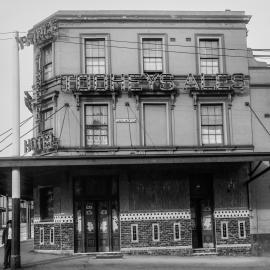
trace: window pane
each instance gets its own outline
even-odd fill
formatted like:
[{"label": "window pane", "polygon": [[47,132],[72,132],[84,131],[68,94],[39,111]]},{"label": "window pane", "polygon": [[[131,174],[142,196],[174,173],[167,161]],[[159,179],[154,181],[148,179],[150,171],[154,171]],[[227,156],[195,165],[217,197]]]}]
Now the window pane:
[{"label": "window pane", "polygon": [[222,144],[223,142],[223,116],[222,105],[214,105],[210,104],[212,105],[201,105],[201,136],[202,144]]},{"label": "window pane", "polygon": [[142,40],[143,52],[143,64],[144,72],[162,72],[163,68],[163,52],[162,39],[144,39]]},{"label": "window pane", "polygon": [[85,47],[86,67],[86,72],[90,74],[105,74],[106,72],[105,48],[105,39],[95,39],[91,40],[86,40]]},{"label": "window pane", "polygon": [[52,62],[52,46],[50,43],[50,45],[44,48],[44,65],[45,65]]},{"label": "window pane", "polygon": [[108,143],[108,106],[106,105],[87,105],[85,108],[85,122],[86,146],[97,145],[107,145]]}]

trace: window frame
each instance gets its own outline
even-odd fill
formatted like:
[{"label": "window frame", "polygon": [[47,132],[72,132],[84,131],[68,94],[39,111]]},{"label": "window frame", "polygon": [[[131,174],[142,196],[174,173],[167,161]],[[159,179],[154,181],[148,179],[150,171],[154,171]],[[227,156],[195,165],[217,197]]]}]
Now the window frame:
[{"label": "window frame", "polygon": [[[50,229],[50,245],[54,245],[55,241],[55,229],[56,228],[52,227]],[[53,233],[53,238],[51,237],[52,235],[52,231]]]},{"label": "window frame", "polygon": [[[138,228],[138,224],[131,224],[130,227],[131,225],[130,229],[131,227],[131,243],[138,243],[139,241],[139,235]],[[137,239],[134,240],[133,237],[133,228],[135,228],[136,232]]]},{"label": "window frame", "polygon": [[[175,222],[173,225],[174,240],[175,241],[181,241],[181,223],[179,222]],[[178,226],[179,230],[178,228],[179,238],[176,238],[176,226]]]},{"label": "window frame", "polygon": [[45,237],[44,236],[44,227],[40,227],[40,231],[39,229],[40,234],[39,241],[40,239],[39,243],[40,241],[40,245],[44,245],[45,244],[44,241]]},{"label": "window frame", "polygon": [[[153,223],[152,226],[152,241],[155,242],[159,242],[160,240],[160,225],[157,223]],[[156,240],[155,237],[155,227],[157,227],[158,238]]]},{"label": "window frame", "polygon": [[[41,48],[41,65],[42,77],[42,81],[46,82],[53,78],[54,76],[54,44],[55,43],[51,42],[46,44]],[[50,46],[51,48],[51,62],[45,64],[45,50]],[[50,77],[45,79],[45,73],[44,71],[46,66],[48,66],[51,65],[51,75]]]},{"label": "window frame", "polygon": [[146,141],[145,136],[146,136],[145,131],[145,119],[144,108],[145,104],[156,105],[154,104],[160,105],[164,105],[165,103],[166,109],[166,110],[167,132],[166,144],[163,145],[165,146],[169,146],[170,144],[171,139],[170,136],[170,125],[169,106],[169,102],[167,101],[148,101],[146,100],[141,102],[141,121],[142,129],[141,127],[142,141],[142,145],[146,147],[149,146],[153,147],[156,145],[146,145]]},{"label": "window frame", "polygon": [[[246,222],[242,220],[240,221],[239,219],[238,224],[238,233],[239,239],[246,239]],[[243,224],[243,230],[244,234],[245,235],[241,236],[241,224]]]},{"label": "window frame", "polygon": [[[83,127],[82,134],[82,138],[83,146],[87,148],[95,147],[102,148],[108,147],[112,145],[112,129],[113,131],[112,125],[113,125],[111,109],[111,103],[109,102],[105,102],[99,101],[97,102],[82,102],[83,109],[82,111]],[[108,109],[108,144],[106,145],[97,145],[87,146],[86,141],[86,127],[85,129],[86,123],[86,106],[99,106],[106,105]]]},{"label": "window frame", "polygon": [[[221,239],[225,239],[225,240],[229,239],[229,234],[228,221],[221,221],[221,231],[220,229],[221,233]],[[224,224],[226,227],[226,237],[223,236],[223,231],[224,233],[223,226]]]},{"label": "window frame", "polygon": [[104,49],[105,55],[105,73],[103,74],[109,74],[112,72],[111,69],[111,59],[110,38],[110,34],[105,34],[101,33],[99,34],[82,34],[80,35],[81,45],[82,43],[81,50],[82,59],[81,64],[81,72],[85,74],[87,74],[86,71],[86,41],[89,40],[93,40],[104,39],[105,43],[105,51]]},{"label": "window frame", "polygon": [[139,70],[140,74],[144,74],[144,64],[143,57],[144,59],[143,48],[143,39],[153,40],[156,39],[161,39],[162,43],[162,72],[158,72],[154,73],[155,72],[148,73],[151,74],[157,74],[155,73],[164,74],[169,73],[169,69],[168,58],[169,60],[168,53],[168,49],[167,51],[168,45],[168,39],[167,34],[156,34],[152,33],[154,34],[138,34],[139,56]]},{"label": "window frame", "polygon": [[[219,50],[219,58],[218,56],[219,62],[219,70],[218,74],[226,73],[225,57],[224,44],[224,35],[222,34],[215,34],[211,35],[207,34],[197,34],[195,35],[196,45],[196,50],[197,58],[196,56],[197,68],[197,74],[201,74],[201,68],[200,61],[201,57],[200,52],[200,40],[218,40]],[[209,75],[217,75],[215,74],[206,74]]]},{"label": "window frame", "polygon": [[49,112],[47,111],[51,111],[51,113],[54,114],[54,109],[53,107],[49,107],[41,111],[41,133],[45,133],[49,131],[54,130],[54,117],[53,115],[49,118],[51,118],[51,124],[52,122],[51,128],[49,128],[45,129],[45,122],[43,118],[44,117],[43,114]]},{"label": "window frame", "polygon": [[[200,101],[198,104],[198,115],[199,141],[199,145],[204,147],[213,146],[224,146],[228,144],[228,138],[227,134],[228,130],[227,123],[227,115],[226,102],[222,101]],[[202,139],[202,131],[201,126],[202,128],[201,117],[201,106],[205,106],[209,105],[208,106],[214,105],[212,106],[220,105],[222,106],[223,120],[223,142],[220,144],[203,144]]]}]

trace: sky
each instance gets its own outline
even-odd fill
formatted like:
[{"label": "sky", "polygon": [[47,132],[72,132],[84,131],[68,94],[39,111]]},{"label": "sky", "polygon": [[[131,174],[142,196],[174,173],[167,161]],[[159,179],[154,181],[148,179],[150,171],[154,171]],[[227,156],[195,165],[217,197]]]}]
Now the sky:
[{"label": "sky", "polygon": [[[270,21],[269,11],[270,9],[270,0],[195,0],[182,1],[178,0],[168,0],[164,1],[152,0],[100,0],[96,1],[92,0],[14,0],[0,0],[0,33],[10,32],[16,30],[21,32],[28,31],[35,24],[39,22],[58,10],[181,10],[204,11],[223,11],[227,9],[234,11],[245,11],[247,15],[252,15],[252,19],[247,26],[248,30],[248,47],[255,49],[261,48],[265,49],[270,48],[270,31],[269,33]],[[12,50],[11,49],[11,40],[3,40],[3,39],[12,37],[12,34],[0,34],[0,80],[1,84],[0,89],[0,134],[11,127],[12,113],[11,84],[12,80],[11,63]],[[21,102],[21,121],[32,115],[24,105],[24,91],[28,91],[32,89],[33,75],[33,47],[27,47],[20,52],[20,80]],[[3,142],[1,142],[6,136],[0,136],[0,152],[0,156],[11,156],[11,146],[2,152],[1,150],[11,142],[11,136]],[[21,128],[21,135],[32,128],[33,123],[30,121]],[[31,138],[31,133],[20,141],[23,145],[23,139]]]}]

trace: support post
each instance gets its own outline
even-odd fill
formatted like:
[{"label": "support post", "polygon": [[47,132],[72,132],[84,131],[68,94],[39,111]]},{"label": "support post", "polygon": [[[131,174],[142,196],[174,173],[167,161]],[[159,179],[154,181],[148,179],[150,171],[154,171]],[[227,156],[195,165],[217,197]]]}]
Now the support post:
[{"label": "support post", "polygon": [[26,223],[27,231],[27,239],[31,239],[31,202],[29,201],[27,201],[26,206],[27,207],[26,210],[26,222],[27,224]]},{"label": "support post", "polygon": [[6,224],[9,219],[9,198],[7,193],[6,198],[6,220],[5,222]]},{"label": "support post", "polygon": [[[12,156],[16,157],[20,157],[20,88],[19,65],[19,54],[18,33],[16,30],[14,37],[12,45],[12,83],[12,100],[13,104],[12,121]],[[11,257],[11,269],[21,268],[20,247],[20,168],[14,167],[12,170],[12,234]]]}]

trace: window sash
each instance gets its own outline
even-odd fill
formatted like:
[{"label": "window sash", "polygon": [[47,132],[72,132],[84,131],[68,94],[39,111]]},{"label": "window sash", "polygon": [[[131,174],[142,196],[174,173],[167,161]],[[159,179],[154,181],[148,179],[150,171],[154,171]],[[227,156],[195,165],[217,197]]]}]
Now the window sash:
[{"label": "window sash", "polygon": [[86,105],[85,108],[85,140],[86,146],[101,145],[108,145],[109,143],[109,136],[108,115],[108,105],[99,105],[96,104],[92,105]]},{"label": "window sash", "polygon": [[42,131],[47,131],[53,129],[53,109],[48,109],[50,110],[43,111],[41,115],[42,127]]},{"label": "window sash", "polygon": [[226,222],[221,222],[221,239],[228,239],[228,223]]},{"label": "window sash", "polygon": [[219,43],[219,39],[199,39],[199,45],[200,65],[200,72],[206,74],[215,74],[220,73],[220,67],[219,69],[220,63]]},{"label": "window sash", "polygon": [[152,224],[152,240],[155,241],[160,241],[160,233],[159,224]]},{"label": "window sash", "polygon": [[139,238],[138,237],[138,225],[136,224],[132,224],[131,227],[131,242],[138,242]]},{"label": "window sash", "polygon": [[52,44],[50,44],[43,48],[43,62],[42,60],[43,66],[43,80],[45,80],[45,81],[51,78],[53,74],[52,73]]},{"label": "window sash", "polygon": [[106,74],[106,56],[105,39],[103,38],[101,39],[86,39],[85,42],[85,67],[86,73],[91,74]]},{"label": "window sash", "polygon": [[224,142],[224,131],[223,110],[223,105],[221,104],[202,104],[200,107],[200,113],[201,135],[201,141],[202,145],[222,145]]},{"label": "window sash", "polygon": [[52,220],[54,215],[54,203],[53,188],[51,187],[43,187],[45,188],[40,188],[40,216],[42,220]]},{"label": "window sash", "polygon": [[142,38],[142,44],[143,64],[143,71],[147,73],[148,72],[156,72],[160,73],[163,72],[163,41],[161,38],[155,39]]}]

